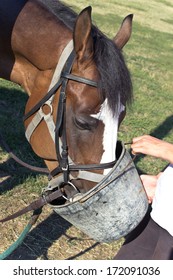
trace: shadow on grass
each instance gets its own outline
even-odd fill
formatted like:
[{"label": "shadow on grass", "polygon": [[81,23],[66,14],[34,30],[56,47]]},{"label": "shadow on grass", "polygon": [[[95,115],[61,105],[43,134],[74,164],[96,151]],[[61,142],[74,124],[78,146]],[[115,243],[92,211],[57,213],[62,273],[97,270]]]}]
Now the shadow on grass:
[{"label": "shadow on grass", "polygon": [[49,216],[49,217],[39,224],[37,227],[30,231],[21,246],[20,246],[6,259],[11,260],[33,260],[37,259],[41,257],[41,259],[48,260],[48,255],[47,257],[49,247],[57,240],[63,235],[65,235],[66,230],[72,225],[66,221],[57,214],[53,213]]},{"label": "shadow on grass", "polygon": [[25,181],[28,176],[35,178],[37,173],[29,170],[29,169],[22,167],[11,158],[5,156],[7,151],[4,147],[3,140],[7,146],[9,146],[10,150],[21,159],[31,165],[42,167],[45,167],[43,160],[39,159],[33,152],[30,146],[25,137],[25,133],[24,129],[23,120],[24,111],[27,100],[27,95],[19,89],[7,87],[0,87],[0,124],[0,146],[2,150],[0,157],[0,195],[14,188]]},{"label": "shadow on grass", "polygon": [[[17,248],[6,260],[34,260],[39,259],[46,260],[50,260],[50,257],[48,257],[48,250],[52,245],[55,242],[62,236],[66,237],[66,241],[63,242],[69,243],[69,246],[71,241],[77,241],[82,239],[75,237],[71,237],[66,234],[67,229],[71,228],[71,224],[55,213],[53,213],[29,233],[22,244],[22,245]],[[75,255],[68,257],[67,260],[72,260],[83,255],[87,252],[99,245],[99,242],[95,242],[95,243],[84,250],[80,250],[79,246],[79,253]],[[55,253],[53,259],[55,259],[55,256],[58,255],[54,248]],[[66,243],[65,248],[69,247],[68,246]],[[56,250],[59,250],[58,245]],[[61,252],[63,252],[62,249],[61,247]],[[53,252],[50,254],[53,255]]]}]

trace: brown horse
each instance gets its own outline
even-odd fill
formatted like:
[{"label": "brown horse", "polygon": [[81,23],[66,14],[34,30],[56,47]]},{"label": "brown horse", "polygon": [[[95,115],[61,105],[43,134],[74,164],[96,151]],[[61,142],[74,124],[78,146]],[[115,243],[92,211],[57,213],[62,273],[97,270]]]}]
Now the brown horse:
[{"label": "brown horse", "polygon": [[[58,1],[50,0],[45,1],[37,0],[7,0],[0,3],[0,77],[14,82],[22,86],[29,96],[26,108],[25,129],[32,123],[28,139],[35,153],[44,160],[53,177],[58,177],[65,173],[64,178],[64,192],[68,197],[75,187],[81,192],[85,192],[95,185],[98,180],[92,180],[88,178],[77,176],[80,169],[88,170],[93,169],[91,174],[105,174],[112,164],[104,165],[109,162],[114,162],[118,127],[125,114],[126,103],[131,100],[132,94],[131,80],[121,50],[130,38],[132,26],[132,14],[126,17],[113,40],[108,39],[98,28],[91,24],[91,7],[87,7],[78,15]],[[42,114],[39,123],[35,126],[33,120],[39,110]],[[46,116],[53,116],[52,131],[46,121]],[[58,63],[60,75],[54,84],[52,78],[56,79],[55,72]],[[59,63],[63,58],[64,52],[68,53],[64,63]],[[71,165],[78,167],[69,169]],[[62,144],[58,143],[61,138]],[[63,97],[61,101],[61,92]]]}]

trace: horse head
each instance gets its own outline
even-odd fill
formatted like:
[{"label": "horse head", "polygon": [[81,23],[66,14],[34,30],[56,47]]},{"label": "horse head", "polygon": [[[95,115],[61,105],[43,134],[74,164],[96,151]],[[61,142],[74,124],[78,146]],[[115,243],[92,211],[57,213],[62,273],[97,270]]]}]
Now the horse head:
[{"label": "horse head", "polygon": [[[58,141],[65,141],[65,150],[63,151],[66,157],[66,161],[65,165],[69,164],[79,166],[79,168],[68,170],[71,175],[67,182],[72,182],[74,187],[85,193],[97,183],[89,179],[89,171],[86,175],[84,180],[82,176],[77,175],[80,168],[87,169],[87,166],[91,166],[92,172],[103,174],[107,173],[109,169],[104,169],[104,165],[98,171],[95,165],[113,162],[116,160],[115,155],[118,127],[120,123],[125,115],[125,105],[130,93],[130,81],[127,68],[122,57],[121,50],[130,38],[131,32],[132,15],[125,18],[117,34],[113,40],[108,39],[92,25],[91,14],[91,7],[87,7],[77,17],[72,35],[74,47],[75,56],[71,67],[69,79],[66,74],[65,101],[65,110],[63,113],[65,120],[61,120],[58,133],[58,139],[53,143],[49,132],[44,122],[40,124],[31,138],[31,144],[35,152],[44,159],[50,171],[54,171],[52,176],[58,176],[63,173],[62,169],[58,171],[62,158],[60,149],[63,144]],[[52,104],[52,112],[55,125],[59,121],[58,108],[60,101],[60,97],[61,85],[55,94]],[[64,190],[66,194],[71,195],[71,185],[65,185],[63,178]],[[115,65],[114,74],[110,72],[112,69],[109,64]],[[43,110],[49,110],[44,103]],[[79,79],[73,79],[70,77],[78,77]],[[95,82],[95,87],[91,82]],[[69,169],[69,166],[63,167]],[[116,57],[110,56],[115,54]],[[111,55],[107,55],[110,51]],[[103,60],[102,64],[99,60]],[[115,81],[111,80],[112,77]]]},{"label": "horse head", "polygon": [[[116,36],[110,41],[99,29],[92,24],[91,13],[91,7],[85,8],[76,18],[70,9],[68,13],[75,19],[72,27],[68,22],[50,13],[45,6],[38,1],[24,1],[26,4],[19,15],[14,25],[11,43],[15,61],[11,74],[11,80],[19,83],[24,86],[29,95],[25,111],[26,115],[25,122],[26,131],[30,125],[29,139],[31,146],[37,155],[43,158],[49,170],[53,177],[63,177],[62,184],[65,195],[70,196],[72,191],[71,186],[81,192],[85,192],[94,186],[99,179],[90,180],[89,173],[101,175],[106,174],[116,160],[115,155],[118,128],[125,115],[126,104],[132,97],[130,76],[122,54],[122,49],[130,38],[132,27],[132,15],[126,16]],[[70,41],[73,47],[63,65],[54,93],[49,95],[49,100],[43,90],[50,92],[49,84],[55,71],[56,64],[61,58],[61,54]],[[19,77],[19,72],[27,73],[23,83]],[[40,112],[38,125],[34,126],[34,117]],[[73,56],[69,68],[67,65],[72,52]],[[25,19],[29,23],[23,27]],[[79,176],[81,169],[85,175]],[[28,39],[33,36],[33,43]],[[30,21],[31,14],[35,19]],[[45,26],[44,32],[40,26]],[[56,53],[52,46],[56,46]],[[46,115],[48,120],[49,125],[46,121]],[[37,48],[41,44],[41,49]],[[22,34],[23,31],[28,35]],[[44,36],[44,42],[41,41]]]}]

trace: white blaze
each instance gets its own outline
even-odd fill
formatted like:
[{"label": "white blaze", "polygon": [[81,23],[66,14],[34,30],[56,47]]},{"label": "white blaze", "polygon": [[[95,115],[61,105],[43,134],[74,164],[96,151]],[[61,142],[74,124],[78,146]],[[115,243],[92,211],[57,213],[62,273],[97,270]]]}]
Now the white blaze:
[{"label": "white blaze", "polygon": [[[103,143],[103,149],[104,151],[101,159],[101,163],[107,163],[115,160],[115,153],[117,141],[118,125],[118,115],[117,113],[117,117],[113,115],[108,105],[107,100],[106,98],[104,102],[102,105],[101,110],[98,114],[92,115],[93,117],[97,118],[103,122],[104,124]],[[105,169],[104,171],[104,175],[109,174],[107,173],[111,170],[109,169]]]}]

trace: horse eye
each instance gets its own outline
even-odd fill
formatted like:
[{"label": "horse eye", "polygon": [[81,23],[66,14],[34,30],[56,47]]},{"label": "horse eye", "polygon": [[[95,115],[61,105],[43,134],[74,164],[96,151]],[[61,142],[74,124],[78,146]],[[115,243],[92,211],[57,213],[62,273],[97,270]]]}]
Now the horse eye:
[{"label": "horse eye", "polygon": [[79,129],[84,130],[92,130],[94,127],[95,129],[98,123],[98,120],[94,118],[90,117],[81,117],[79,118],[75,118],[74,121],[75,124]]},{"label": "horse eye", "polygon": [[76,127],[77,127],[82,130],[91,130],[91,128],[89,124],[82,119],[79,119],[75,118],[75,122],[74,120]]}]

